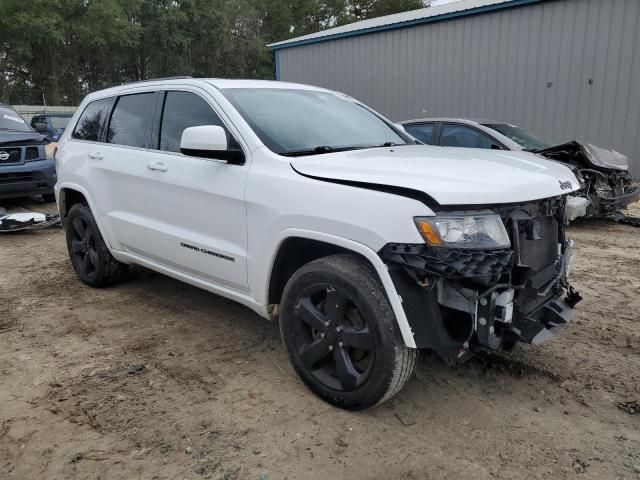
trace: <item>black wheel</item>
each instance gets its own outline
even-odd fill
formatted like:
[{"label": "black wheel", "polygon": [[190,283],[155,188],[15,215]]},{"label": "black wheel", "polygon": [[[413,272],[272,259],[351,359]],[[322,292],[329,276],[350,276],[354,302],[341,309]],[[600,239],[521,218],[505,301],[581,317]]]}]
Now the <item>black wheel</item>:
[{"label": "black wheel", "polygon": [[67,246],[71,261],[77,275],[82,282],[92,287],[98,288],[110,285],[124,278],[128,270],[128,266],[115,260],[109,251],[104,241],[89,207],[85,204],[74,204],[70,210],[65,225]]},{"label": "black wheel", "polygon": [[352,255],[335,255],[311,262],[298,270],[286,285],[281,305],[280,322],[281,334],[294,369],[307,386],[323,399],[339,407],[354,410],[367,408],[389,399],[401,389],[414,370],[417,350],[407,348],[402,339],[392,310],[377,277],[368,264]]},{"label": "black wheel", "polygon": [[52,194],[44,194],[43,193],[42,198],[45,203],[53,203],[56,201],[55,194],[51,193]]}]

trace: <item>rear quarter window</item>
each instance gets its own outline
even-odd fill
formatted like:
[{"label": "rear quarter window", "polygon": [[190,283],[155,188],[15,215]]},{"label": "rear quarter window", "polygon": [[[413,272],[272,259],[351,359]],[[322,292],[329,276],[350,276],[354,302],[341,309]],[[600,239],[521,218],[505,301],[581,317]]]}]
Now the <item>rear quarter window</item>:
[{"label": "rear quarter window", "polygon": [[113,102],[113,98],[107,98],[94,101],[88,104],[81,115],[76,125],[72,134],[72,138],[80,140],[93,141],[100,141],[100,133],[107,119]]},{"label": "rear quarter window", "polygon": [[155,113],[157,93],[155,92],[144,93],[127,95],[119,97],[110,119],[109,126],[107,133],[107,142],[115,144],[143,148],[150,148],[152,127]]}]

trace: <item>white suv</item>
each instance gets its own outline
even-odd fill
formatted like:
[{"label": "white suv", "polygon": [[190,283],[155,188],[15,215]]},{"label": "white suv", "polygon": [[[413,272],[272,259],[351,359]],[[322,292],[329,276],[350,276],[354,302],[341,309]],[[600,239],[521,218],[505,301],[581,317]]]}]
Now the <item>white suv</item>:
[{"label": "white suv", "polygon": [[581,188],[571,171],[560,164],[514,152],[458,149],[419,145],[393,123],[345,94],[303,85],[263,81],[177,78],[135,83],[93,93],[84,100],[61,139],[56,156],[58,179],[56,194],[65,229],[70,258],[80,280],[95,288],[109,285],[124,277],[130,264],[138,264],[240,302],[266,318],[279,320],[282,337],[292,364],[302,380],[321,398],[346,409],[364,409],[386,400],[399,391],[414,370],[417,348],[432,349],[447,362],[461,362],[479,350],[509,349],[518,341],[538,344],[569,323],[579,296],[569,285],[570,243],[564,236],[564,207],[567,194]]}]

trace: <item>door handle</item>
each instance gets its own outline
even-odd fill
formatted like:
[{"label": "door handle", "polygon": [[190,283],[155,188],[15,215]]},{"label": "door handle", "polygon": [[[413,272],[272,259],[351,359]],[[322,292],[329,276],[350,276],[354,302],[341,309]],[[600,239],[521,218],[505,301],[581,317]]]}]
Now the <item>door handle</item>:
[{"label": "door handle", "polygon": [[161,172],[167,171],[168,167],[165,163],[158,161],[154,161],[156,162],[149,162],[147,166],[148,169],[158,171],[163,171]]},{"label": "door handle", "polygon": [[97,151],[95,152],[90,152],[88,155],[89,158],[98,160],[102,160],[104,157],[102,152]]}]

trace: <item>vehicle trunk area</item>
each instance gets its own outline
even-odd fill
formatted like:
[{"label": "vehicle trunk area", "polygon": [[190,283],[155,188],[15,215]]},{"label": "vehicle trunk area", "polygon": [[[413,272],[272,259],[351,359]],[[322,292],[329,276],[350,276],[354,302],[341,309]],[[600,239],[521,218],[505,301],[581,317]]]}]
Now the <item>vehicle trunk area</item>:
[{"label": "vehicle trunk area", "polygon": [[[56,228],[1,236],[0,243],[0,477],[4,479],[46,478],[196,478],[228,479],[403,478],[411,479],[640,478],[640,414],[619,404],[640,401],[640,237],[636,228],[593,218],[570,225],[567,235],[575,240],[572,281],[584,297],[568,330],[542,347],[517,346],[511,354],[481,356],[455,368],[445,366],[434,356],[422,356],[415,376],[400,395],[378,408],[354,414],[322,402],[300,383],[289,364],[276,323],[268,323],[245,307],[158,274],[141,271],[130,281],[104,290],[94,290],[78,282],[68,259],[62,229]],[[56,206],[30,203],[25,208],[53,213]],[[628,213],[640,217],[640,204],[634,204]],[[10,210],[22,210],[17,203]]]}]

